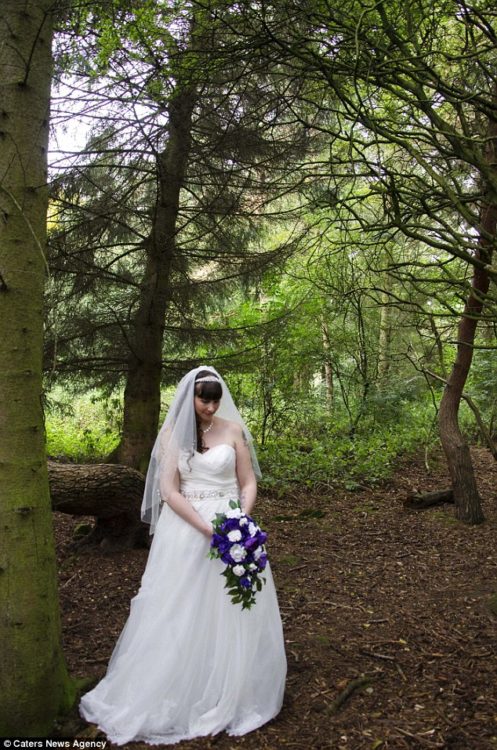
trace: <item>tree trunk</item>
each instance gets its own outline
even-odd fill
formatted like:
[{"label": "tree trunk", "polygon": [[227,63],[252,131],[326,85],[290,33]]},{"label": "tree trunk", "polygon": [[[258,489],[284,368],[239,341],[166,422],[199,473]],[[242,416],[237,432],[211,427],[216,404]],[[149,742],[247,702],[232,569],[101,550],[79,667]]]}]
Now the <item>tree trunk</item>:
[{"label": "tree trunk", "polygon": [[324,376],[326,392],[326,401],[328,409],[331,410],[333,405],[334,393],[333,368],[331,357],[331,347],[328,324],[323,316],[321,323],[322,339],[324,359],[323,363],[324,367]]},{"label": "tree trunk", "polygon": [[436,346],[437,358],[441,376],[445,379],[447,379],[447,372],[445,364],[443,344],[442,339],[440,333],[436,324],[435,318],[433,314],[429,314],[429,318],[430,326],[432,331]]},{"label": "tree trunk", "polygon": [[169,284],[172,261],[176,248],[177,221],[180,195],[190,150],[192,114],[195,102],[195,94],[191,87],[177,83],[177,91],[169,106],[169,130],[166,150],[157,156],[157,166],[159,193],[153,228],[147,247],[147,262],[140,304],[130,336],[131,351],[124,397],[123,431],[121,441],[111,458],[145,473],[157,433],[160,410],[160,397],[162,349],[166,310],[169,296]]},{"label": "tree trunk", "polygon": [[390,304],[390,294],[392,283],[392,279],[390,275],[386,274],[385,279],[386,289],[381,293],[380,314],[380,322],[378,344],[378,383],[380,387],[386,386],[391,363],[392,316],[392,308]]},{"label": "tree trunk", "polygon": [[[456,358],[441,400],[439,415],[439,426],[442,445],[447,459],[454,495],[456,518],[466,522],[476,524],[482,522],[484,518],[468,444],[460,429],[458,421],[458,411],[464,388],[470,369],[478,320],[483,310],[485,297],[489,287],[489,275],[486,269],[490,265],[497,226],[497,197],[487,186],[487,192],[481,212],[480,233],[477,257],[486,265],[474,268],[471,288],[458,329],[458,341]],[[486,157],[489,168],[495,171],[497,167],[497,121],[491,121],[487,132],[487,152]]]},{"label": "tree trunk", "polygon": [[1,97],[0,126],[0,315],[2,334],[0,338],[0,513],[1,535],[0,566],[0,735],[35,736],[50,733],[57,713],[70,707],[74,699],[74,687],[67,674],[61,647],[55,559],[41,401],[42,381],[43,292],[44,287],[47,198],[46,181],[50,94],[52,25],[50,14],[54,0],[3,0],[0,22],[0,87]]},{"label": "tree trunk", "polygon": [[103,547],[124,547],[149,546],[149,527],[141,523],[140,510],[144,488],[144,476],[137,471],[125,466],[110,464],[99,464],[79,465],[48,462],[50,489],[53,510],[75,515],[96,517],[97,523],[91,534],[84,538],[85,542],[99,543]]}]

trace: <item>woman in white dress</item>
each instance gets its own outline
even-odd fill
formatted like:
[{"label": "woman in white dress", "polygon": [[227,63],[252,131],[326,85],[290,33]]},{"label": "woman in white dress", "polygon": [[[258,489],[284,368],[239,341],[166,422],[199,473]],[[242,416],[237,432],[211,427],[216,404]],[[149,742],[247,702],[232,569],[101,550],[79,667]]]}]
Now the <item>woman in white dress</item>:
[{"label": "woman in white dress", "polygon": [[131,601],[130,615],[114,649],[105,677],[81,699],[80,712],[87,721],[97,724],[115,744],[140,741],[152,744],[170,744],[226,730],[230,735],[241,735],[256,729],[277,715],[282,705],[286,671],[286,662],[280,614],[269,564],[264,573],[266,581],[250,611],[232,603],[225,587],[222,560],[207,558],[214,514],[228,511],[230,499],[239,499],[243,510],[250,515],[256,499],[256,476],[261,476],[250,435],[221,376],[212,367],[195,368],[182,379],[154,447],[146,480],[141,516],[155,532],[139,592]]}]

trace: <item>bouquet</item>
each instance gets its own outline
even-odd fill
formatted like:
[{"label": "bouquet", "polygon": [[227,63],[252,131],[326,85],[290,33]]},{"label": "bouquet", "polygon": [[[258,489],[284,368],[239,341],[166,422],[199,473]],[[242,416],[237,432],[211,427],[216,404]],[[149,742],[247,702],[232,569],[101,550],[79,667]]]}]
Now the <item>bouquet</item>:
[{"label": "bouquet", "polygon": [[242,605],[242,609],[250,609],[255,602],[256,592],[261,590],[265,579],[260,576],[267,563],[267,556],[264,545],[268,535],[260,529],[253,519],[242,511],[237,501],[232,500],[229,504],[230,510],[223,514],[217,513],[212,523],[214,529],[209,552],[210,558],[220,558],[227,566],[222,574],[226,579],[225,585],[233,603]]}]

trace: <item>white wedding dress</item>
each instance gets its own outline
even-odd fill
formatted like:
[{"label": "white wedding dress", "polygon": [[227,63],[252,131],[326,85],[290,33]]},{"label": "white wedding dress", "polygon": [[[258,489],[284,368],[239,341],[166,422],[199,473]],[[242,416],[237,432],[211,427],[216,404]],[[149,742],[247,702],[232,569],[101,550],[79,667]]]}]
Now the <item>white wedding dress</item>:
[{"label": "white wedding dress", "polygon": [[[115,744],[141,740],[150,744],[169,744],[225,730],[232,735],[242,735],[259,727],[279,713],[282,704],[286,671],[286,661],[280,615],[270,567],[265,570],[266,583],[251,610],[232,604],[224,585],[223,562],[207,558],[210,541],[164,504],[156,529],[139,592],[132,600],[129,618],[117,642],[105,676],[94,689],[82,697],[79,711],[86,720],[99,726]],[[222,444],[180,462],[181,491],[205,519],[212,520],[216,513],[227,511],[230,499],[238,497],[235,467],[235,451],[230,445]]]}]

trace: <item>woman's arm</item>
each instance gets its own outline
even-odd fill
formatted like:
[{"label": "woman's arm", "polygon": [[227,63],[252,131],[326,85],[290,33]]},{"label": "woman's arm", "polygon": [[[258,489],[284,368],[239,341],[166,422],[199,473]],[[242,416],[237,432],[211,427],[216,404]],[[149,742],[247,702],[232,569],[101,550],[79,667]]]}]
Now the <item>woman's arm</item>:
[{"label": "woman's arm", "polygon": [[252,464],[249,448],[241,427],[236,426],[235,446],[236,454],[236,469],[237,477],[240,489],[240,503],[244,512],[250,515],[255,504],[257,492],[257,483]]},{"label": "woman's arm", "polygon": [[212,537],[213,529],[212,524],[204,520],[196,510],[179,491],[179,473],[176,469],[174,476],[169,479],[161,477],[160,486],[161,496],[174,511],[182,518],[208,538]]}]

